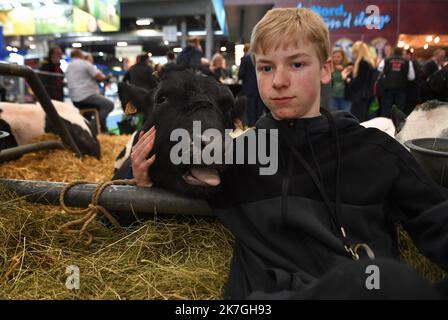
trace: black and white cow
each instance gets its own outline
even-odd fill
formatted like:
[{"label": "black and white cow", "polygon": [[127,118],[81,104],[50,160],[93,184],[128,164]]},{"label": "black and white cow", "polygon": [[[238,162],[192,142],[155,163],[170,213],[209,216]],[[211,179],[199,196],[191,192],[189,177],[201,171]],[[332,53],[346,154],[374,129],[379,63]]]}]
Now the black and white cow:
[{"label": "black and white cow", "polygon": [[[11,134],[7,141],[2,141],[2,149],[31,143],[34,139],[46,133],[56,133],[40,104],[21,104],[6,102],[0,102],[0,130],[8,132]],[[91,128],[86,120],[75,107],[71,106],[59,101],[52,100],[54,106],[60,117],[67,127],[79,149],[83,155],[89,155],[100,158],[100,146],[96,136],[92,132]]]},{"label": "black and white cow", "polygon": [[448,102],[443,102],[435,100],[431,100],[416,106],[412,112],[408,116],[397,108],[393,107],[391,111],[391,119],[382,117],[379,117],[360,123],[363,127],[374,127],[388,134],[393,137],[399,142],[404,145],[405,141],[422,138],[448,138]]},{"label": "black and white cow", "polygon": [[396,129],[395,139],[403,144],[409,140],[421,138],[448,138],[448,102],[443,102],[435,100],[431,100],[416,106],[414,110],[407,116],[397,108],[393,108],[392,111],[391,117]]},{"label": "black and white cow", "polygon": [[[119,84],[119,92],[122,103],[126,109],[133,108],[138,112],[147,113],[147,119],[142,130],[146,131],[155,126],[156,134],[153,152],[157,154],[157,159],[150,169],[149,174],[154,185],[181,193],[188,196],[205,198],[216,192],[219,187],[219,171],[225,168],[221,165],[209,165],[201,164],[195,165],[173,164],[170,160],[170,151],[175,142],[170,141],[170,134],[175,129],[181,128],[187,130],[191,137],[193,133],[193,121],[200,121],[202,132],[210,128],[218,129],[223,135],[226,129],[235,129],[235,123],[241,118],[246,102],[245,98],[234,99],[230,89],[212,78],[191,70],[170,70],[160,75],[160,81],[154,91],[149,92],[124,83]],[[121,154],[121,165],[114,175],[114,179],[128,178],[132,175],[130,167],[130,156],[131,146],[137,142],[138,137],[136,133]]]}]

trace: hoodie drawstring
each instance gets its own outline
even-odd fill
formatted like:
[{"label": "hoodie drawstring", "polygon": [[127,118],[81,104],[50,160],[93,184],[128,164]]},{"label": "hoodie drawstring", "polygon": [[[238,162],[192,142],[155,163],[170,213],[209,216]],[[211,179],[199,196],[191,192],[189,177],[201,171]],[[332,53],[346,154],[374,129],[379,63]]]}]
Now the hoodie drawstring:
[{"label": "hoodie drawstring", "polygon": [[313,146],[310,139],[309,130],[309,124],[307,120],[304,125],[305,134],[305,138],[308,143],[308,146],[310,150],[312,159],[320,180],[321,181],[323,181],[322,174],[319,166],[317,162]]},{"label": "hoodie drawstring", "polygon": [[[301,164],[310,176],[319,192],[330,214],[331,224],[334,230],[339,236],[346,251],[354,260],[359,260],[359,256],[356,251],[360,248],[365,249],[368,254],[369,258],[374,259],[373,251],[365,244],[360,244],[356,245],[354,250],[349,242],[344,228],[340,220],[341,212],[340,178],[341,170],[341,155],[339,138],[334,120],[331,114],[326,109],[321,109],[321,111],[326,117],[328,121],[334,141],[334,145],[336,150],[335,190],[335,205],[333,206],[325,189],[322,182],[322,176],[320,168],[317,162],[312,144],[310,140],[308,126],[308,122],[305,122],[305,129],[306,139],[311,152],[311,156],[318,175],[318,177],[314,171],[308,163],[293,145],[289,147],[292,153]],[[289,179],[285,183],[284,179],[282,194],[282,214],[284,221],[286,221],[287,211],[287,191]],[[288,167],[288,174],[290,170]]]},{"label": "hoodie drawstring", "polygon": [[293,156],[291,153],[290,156],[288,160],[288,168],[286,173],[283,177],[282,182],[282,193],[281,208],[282,220],[284,224],[288,224],[288,197],[289,185],[290,177],[292,176],[293,172],[293,167],[294,161]]}]

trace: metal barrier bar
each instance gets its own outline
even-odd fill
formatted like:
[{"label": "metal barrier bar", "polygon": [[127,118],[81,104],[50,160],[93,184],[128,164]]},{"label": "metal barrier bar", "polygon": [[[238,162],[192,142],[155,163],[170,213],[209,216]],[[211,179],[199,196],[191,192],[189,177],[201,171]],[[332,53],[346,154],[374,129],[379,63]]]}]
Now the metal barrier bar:
[{"label": "metal barrier bar", "polygon": [[[131,213],[155,213],[175,215],[186,215],[211,216],[211,210],[206,201],[188,198],[173,193],[159,188],[141,188],[132,186],[112,185],[106,188],[102,193],[99,199],[99,204],[108,210]],[[28,201],[36,203],[59,205],[59,196],[63,189],[68,184],[59,182],[6,179],[0,179],[0,186],[2,185],[8,189],[15,192],[18,196],[25,196]],[[96,184],[84,184],[74,186],[66,193],[65,202],[67,206],[86,208],[91,201],[92,196],[97,186]]]},{"label": "metal barrier bar", "polygon": [[65,149],[62,143],[58,141],[44,141],[32,144],[23,145],[11,148],[0,150],[0,163],[16,159],[25,154],[41,150],[50,149]]}]

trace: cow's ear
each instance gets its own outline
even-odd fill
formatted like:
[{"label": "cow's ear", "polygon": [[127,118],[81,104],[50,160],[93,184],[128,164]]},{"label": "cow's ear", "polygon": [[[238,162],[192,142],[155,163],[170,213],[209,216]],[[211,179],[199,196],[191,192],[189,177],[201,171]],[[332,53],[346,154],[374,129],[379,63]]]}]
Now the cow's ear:
[{"label": "cow's ear", "polygon": [[118,93],[119,97],[122,107],[126,114],[141,113],[148,114],[152,108],[152,92],[136,86],[122,82],[118,84]]},{"label": "cow's ear", "polygon": [[391,110],[391,119],[396,129],[396,135],[402,129],[405,123],[407,115],[399,109],[394,105]]},{"label": "cow's ear", "polygon": [[241,120],[246,110],[248,104],[248,100],[246,96],[239,96],[235,99],[234,103],[231,115],[232,115],[232,119],[235,123],[236,120]]},{"label": "cow's ear", "polygon": [[224,95],[226,96],[221,96],[217,101],[218,106],[224,113],[231,112],[234,106],[233,103],[234,105],[233,97],[229,95]]}]

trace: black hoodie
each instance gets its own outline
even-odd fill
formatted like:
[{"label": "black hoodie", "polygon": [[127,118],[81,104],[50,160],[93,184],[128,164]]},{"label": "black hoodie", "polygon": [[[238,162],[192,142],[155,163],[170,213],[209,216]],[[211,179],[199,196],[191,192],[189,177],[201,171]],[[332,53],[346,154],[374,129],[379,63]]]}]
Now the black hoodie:
[{"label": "black hoodie", "polygon": [[[210,205],[226,227],[234,234],[236,241],[225,297],[232,299],[241,299],[256,291],[271,293],[288,290],[297,292],[314,283],[338,264],[352,259],[352,255],[345,249],[344,244],[351,247],[359,243],[366,243],[378,259],[397,257],[395,224],[401,222],[423,254],[447,270],[448,266],[448,199],[446,191],[436,185],[422,170],[408,151],[394,139],[377,129],[362,127],[351,114],[344,112],[330,113],[321,108],[322,115],[314,118],[278,121],[268,115],[258,121],[256,129],[278,129],[279,139],[279,168],[276,174],[269,176],[259,175],[259,165],[232,165],[222,175],[223,192],[218,199],[210,201]],[[346,231],[346,238],[342,238],[341,227]]]}]

